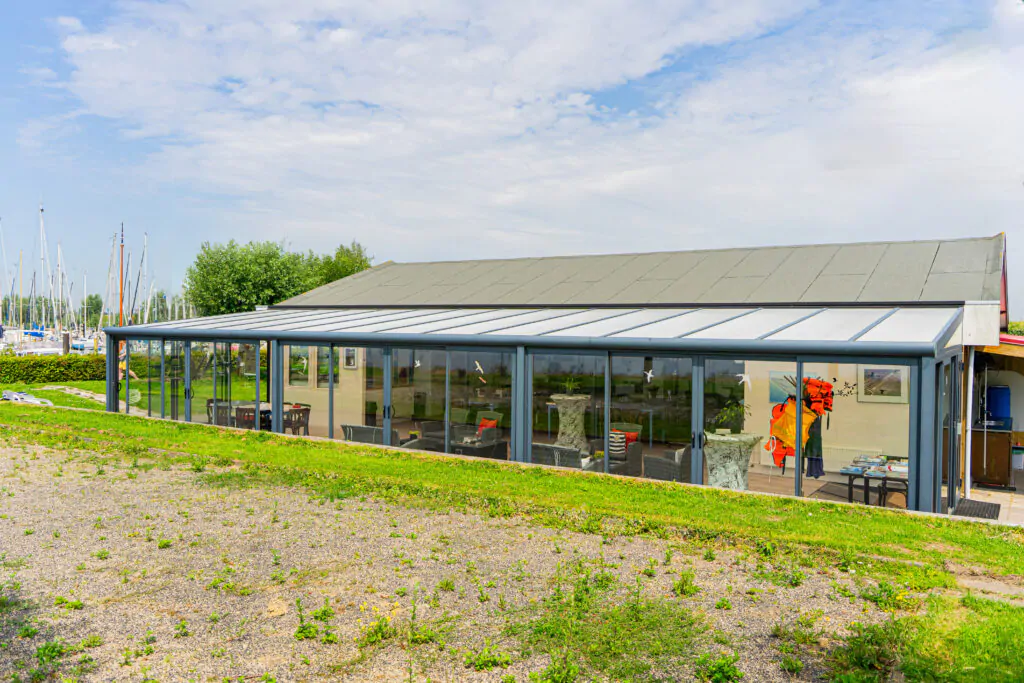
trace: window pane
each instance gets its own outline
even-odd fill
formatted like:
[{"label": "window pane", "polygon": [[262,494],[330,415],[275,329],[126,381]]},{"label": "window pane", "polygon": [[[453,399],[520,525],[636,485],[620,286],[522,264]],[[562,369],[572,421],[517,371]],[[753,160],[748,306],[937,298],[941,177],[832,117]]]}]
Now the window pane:
[{"label": "window pane", "polygon": [[213,372],[214,344],[207,342],[191,342],[190,392],[191,396],[191,421],[200,423],[213,424],[213,392],[214,383]]},{"label": "window pane", "polygon": [[612,397],[609,452],[609,473],[684,482],[691,482],[692,390],[692,363],[690,359],[643,356],[616,356],[612,360]]},{"label": "window pane", "polygon": [[805,385],[804,398],[805,414],[809,414],[813,423],[805,436],[803,494],[809,497],[827,500],[865,502],[865,485],[869,504],[905,508],[907,503],[907,485],[909,476],[909,367],[831,363],[804,364]]},{"label": "window pane", "polygon": [[405,349],[392,349],[392,427],[399,439],[399,444],[411,448],[434,451],[444,451],[445,381],[445,350]]},{"label": "window pane", "polygon": [[795,493],[793,464],[795,455],[796,363],[708,359],[705,363],[705,395],[704,414],[706,443],[704,447],[704,482],[717,487],[791,495]]},{"label": "window pane", "polygon": [[[317,377],[317,388],[328,388],[330,375],[331,351],[329,346],[318,346],[316,367]],[[339,349],[334,352],[334,373],[336,380],[339,375],[338,369],[338,363],[340,358]]]},{"label": "window pane", "polygon": [[[282,429],[286,434],[307,435],[325,437],[329,436],[329,390],[311,387],[309,381],[311,347],[304,346],[284,346],[284,356],[288,363],[288,381],[284,387],[283,398]],[[328,347],[312,347],[312,354],[319,359],[321,348],[326,352]]]},{"label": "window pane", "polygon": [[[384,377],[383,350],[378,348],[346,347],[335,347],[335,360],[334,415],[335,438],[364,443],[384,444],[383,414],[384,402],[383,397]],[[392,443],[399,443],[396,437]]]},{"label": "window pane", "polygon": [[587,470],[604,471],[604,412],[605,356],[565,354],[533,354],[532,436],[531,462]]},{"label": "window pane", "polygon": [[512,354],[486,351],[452,351],[450,355],[450,391],[451,401],[449,409],[450,453],[508,460],[512,414]]},{"label": "window pane", "polygon": [[303,386],[308,384],[309,372],[309,348],[305,346],[287,346],[285,356],[288,361],[288,384],[291,386]]},{"label": "window pane", "polygon": [[164,401],[163,414],[165,418],[177,421],[185,419],[185,342],[177,341],[168,341],[163,343],[165,356],[164,361],[165,374],[164,383]]}]

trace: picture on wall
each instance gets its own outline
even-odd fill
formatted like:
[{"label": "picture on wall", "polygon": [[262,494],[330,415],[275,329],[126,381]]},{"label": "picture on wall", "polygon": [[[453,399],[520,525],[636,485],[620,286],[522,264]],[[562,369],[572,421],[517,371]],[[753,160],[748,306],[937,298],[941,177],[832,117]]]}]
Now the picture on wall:
[{"label": "picture on wall", "polygon": [[858,365],[858,401],[869,403],[909,403],[909,368],[902,366],[882,366]]},{"label": "picture on wall", "polygon": [[358,369],[357,350],[358,349],[350,347],[345,347],[343,350],[343,367],[346,369]]},{"label": "picture on wall", "polygon": [[[791,396],[796,396],[796,373],[789,371],[779,371],[771,370],[769,373],[769,402],[773,404],[777,404],[785,402]],[[806,373],[805,378],[823,379],[813,373]]]}]

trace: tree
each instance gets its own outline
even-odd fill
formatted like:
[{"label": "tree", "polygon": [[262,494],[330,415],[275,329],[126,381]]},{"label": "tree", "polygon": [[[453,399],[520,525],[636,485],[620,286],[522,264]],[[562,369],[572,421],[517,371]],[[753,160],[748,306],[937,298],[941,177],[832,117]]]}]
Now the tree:
[{"label": "tree", "polygon": [[185,293],[188,300],[198,311],[200,315],[216,315],[253,310],[258,305],[272,305],[306,291],[369,267],[370,259],[358,243],[339,247],[334,255],[317,256],[312,251],[305,255],[285,251],[282,245],[274,242],[251,242],[242,246],[232,240],[225,244],[204,243],[194,262],[187,270],[185,280]]},{"label": "tree", "polygon": [[368,255],[364,247],[354,240],[350,245],[339,245],[333,256],[329,254],[321,256],[317,256],[311,253],[308,262],[310,279],[309,290],[333,282],[371,267],[372,257]]}]

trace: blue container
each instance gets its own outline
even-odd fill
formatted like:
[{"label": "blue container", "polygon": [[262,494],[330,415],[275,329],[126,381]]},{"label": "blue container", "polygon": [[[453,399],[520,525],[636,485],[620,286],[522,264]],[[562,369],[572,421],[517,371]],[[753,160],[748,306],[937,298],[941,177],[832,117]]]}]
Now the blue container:
[{"label": "blue container", "polygon": [[987,393],[987,408],[989,415],[989,419],[996,420],[1006,419],[1011,417],[1011,408],[1010,387],[1002,385],[988,386]]}]

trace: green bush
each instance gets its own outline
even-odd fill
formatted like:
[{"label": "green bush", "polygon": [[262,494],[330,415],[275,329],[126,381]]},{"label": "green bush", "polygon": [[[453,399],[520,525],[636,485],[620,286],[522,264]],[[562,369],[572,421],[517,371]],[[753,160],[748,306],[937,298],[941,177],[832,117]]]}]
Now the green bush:
[{"label": "green bush", "polygon": [[101,380],[105,379],[106,371],[106,357],[101,354],[91,354],[87,355],[43,356],[0,356],[0,383],[38,383]]}]

